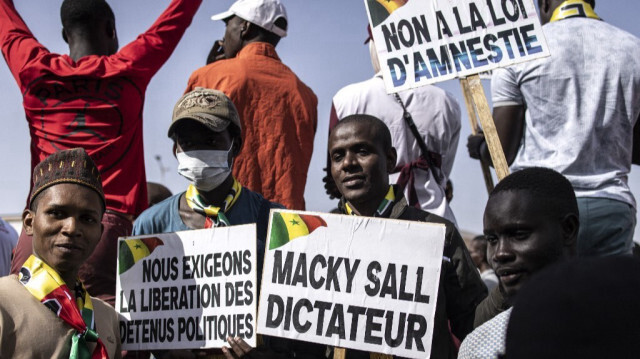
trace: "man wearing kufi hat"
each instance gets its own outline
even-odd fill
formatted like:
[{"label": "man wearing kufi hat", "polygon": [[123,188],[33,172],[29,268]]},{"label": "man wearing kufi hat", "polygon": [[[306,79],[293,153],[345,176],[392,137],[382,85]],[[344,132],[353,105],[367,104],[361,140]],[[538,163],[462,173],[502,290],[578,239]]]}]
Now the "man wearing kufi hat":
[{"label": "man wearing kufi hat", "polygon": [[101,222],[105,209],[105,199],[99,172],[94,163],[82,147],[53,153],[35,167],[29,208],[22,213],[24,231],[33,238],[33,254],[24,262],[19,274],[0,278],[0,358],[120,358],[119,321],[114,309],[99,299],[91,297],[78,277],[79,268],[89,257],[100,240],[103,229]]}]

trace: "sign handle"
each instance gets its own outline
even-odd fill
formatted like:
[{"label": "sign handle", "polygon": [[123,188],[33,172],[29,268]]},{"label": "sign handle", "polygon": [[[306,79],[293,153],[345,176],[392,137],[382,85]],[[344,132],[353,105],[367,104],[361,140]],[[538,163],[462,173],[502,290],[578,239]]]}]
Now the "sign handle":
[{"label": "sign handle", "polygon": [[333,359],[345,359],[346,355],[346,349],[344,348],[335,347],[334,350]]},{"label": "sign handle", "polygon": [[488,103],[481,82],[479,75],[475,74],[467,77],[467,81],[472,98],[475,105],[490,153],[499,181],[509,175],[509,170],[504,153],[502,148]]},{"label": "sign handle", "polygon": [[[468,80],[465,78],[460,78],[460,82],[470,123],[471,127],[471,133],[477,136],[479,128],[477,120],[477,113],[474,105],[472,96],[469,89]],[[490,169],[489,165],[486,161],[481,158],[480,162],[485,184],[488,194],[493,190],[494,186],[493,180]]]},{"label": "sign handle", "polygon": [[370,359],[391,359],[394,357],[392,356],[393,355],[370,352]]}]

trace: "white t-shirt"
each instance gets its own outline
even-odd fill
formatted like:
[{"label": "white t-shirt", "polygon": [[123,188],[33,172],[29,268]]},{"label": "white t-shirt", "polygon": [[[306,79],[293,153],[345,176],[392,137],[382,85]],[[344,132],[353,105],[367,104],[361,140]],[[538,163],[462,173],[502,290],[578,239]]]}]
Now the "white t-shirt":
[{"label": "white t-shirt", "polygon": [[[445,177],[440,186],[429,172],[421,169],[414,169],[415,189],[421,208],[456,223],[455,218],[445,198],[445,185],[454,163],[460,132],[460,106],[450,93],[433,86],[425,86],[400,92],[400,97],[413,119],[429,150],[442,156],[442,172]],[[403,110],[393,95],[387,94],[382,77],[377,75],[366,81],[349,85],[337,92],[333,99],[333,105],[338,119],[355,114],[366,114],[379,118],[390,128],[393,146],[396,148],[398,156],[397,167],[416,161],[420,155],[420,149],[414,136],[403,118]],[[390,183],[395,183],[399,175],[395,174],[390,176]],[[405,195],[409,192],[405,188]]]},{"label": "white t-shirt", "polygon": [[635,207],[635,200],[627,184],[632,156],[633,128],[640,112],[640,39],[602,21],[585,18],[569,18],[543,25],[543,30],[551,53],[550,57],[512,66],[494,71],[492,82],[492,96],[494,107],[513,105],[523,105],[527,106],[526,125],[519,151],[511,167],[512,171],[535,166],[552,168],[567,177],[572,184],[578,197],[591,197],[608,198],[625,202]]},{"label": "white t-shirt", "polygon": [[16,245],[18,240],[18,234],[14,228],[4,220],[0,219],[0,277],[7,276],[10,272],[11,262],[12,256],[12,252]]}]

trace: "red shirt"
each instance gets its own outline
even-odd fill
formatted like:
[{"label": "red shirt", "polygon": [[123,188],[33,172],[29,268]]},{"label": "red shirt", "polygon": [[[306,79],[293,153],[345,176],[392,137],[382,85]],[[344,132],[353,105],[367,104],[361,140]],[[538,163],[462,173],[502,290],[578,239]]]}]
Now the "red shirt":
[{"label": "red shirt", "polygon": [[244,47],[235,58],[217,61],[195,71],[190,77],[187,92],[198,86],[222,91],[232,100],[239,112],[242,125],[243,147],[240,153],[235,159],[233,172],[237,179],[245,186],[253,191],[261,193],[267,199],[281,203],[288,208],[301,210],[305,208],[304,195],[307,173],[313,149],[313,144],[317,123],[317,99],[312,90],[308,87],[286,66],[280,60],[273,46],[267,43],[255,42]]},{"label": "red shirt", "polygon": [[150,80],[172,53],[200,5],[201,0],[174,0],[147,31],[112,56],[84,56],[76,62],[68,56],[51,53],[37,41],[16,11],[12,0],[1,0],[0,5],[0,43],[4,57],[23,94],[23,102],[31,138],[31,168],[49,155],[59,150],[80,147],[84,147],[100,169],[108,209],[136,216],[147,207],[146,180],[144,163],[142,114],[146,89]]}]

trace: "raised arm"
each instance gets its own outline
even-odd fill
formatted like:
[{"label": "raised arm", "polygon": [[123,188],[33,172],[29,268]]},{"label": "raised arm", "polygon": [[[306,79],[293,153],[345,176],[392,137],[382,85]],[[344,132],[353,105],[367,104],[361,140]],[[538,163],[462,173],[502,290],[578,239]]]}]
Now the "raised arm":
[{"label": "raised arm", "polygon": [[28,61],[34,58],[37,52],[48,53],[48,50],[44,47],[36,40],[27,26],[16,10],[12,0],[0,0],[0,44],[2,52],[11,72],[18,83],[20,85],[19,71],[26,65]]},{"label": "raised arm", "polygon": [[172,0],[168,7],[158,18],[150,28],[135,40],[124,47],[114,56],[119,59],[132,64],[134,70],[144,72],[148,75],[152,75],[159,70],[173,52],[187,28],[191,23],[192,19],[203,0]]}]

